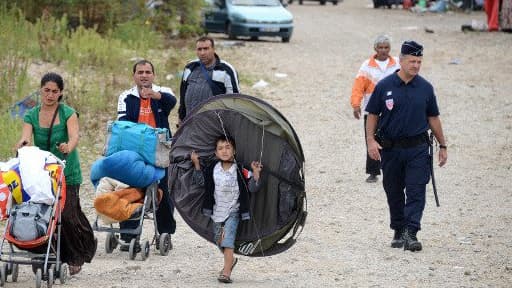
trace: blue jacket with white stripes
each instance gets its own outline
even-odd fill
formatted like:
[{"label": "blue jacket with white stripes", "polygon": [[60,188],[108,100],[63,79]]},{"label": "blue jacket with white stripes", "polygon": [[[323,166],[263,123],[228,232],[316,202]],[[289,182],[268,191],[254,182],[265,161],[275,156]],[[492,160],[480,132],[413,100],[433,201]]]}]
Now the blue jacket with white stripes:
[{"label": "blue jacket with white stripes", "polygon": [[[227,94],[234,93],[240,93],[238,78],[237,72],[232,65],[225,61],[221,60],[219,56],[215,53],[216,62],[213,71],[216,74],[221,74],[220,77],[216,76],[211,79],[214,86],[212,89],[213,95]],[[180,106],[178,111],[179,115],[179,119],[182,120],[186,117],[187,113],[186,103],[185,98],[189,77],[194,69],[200,69],[200,59],[195,59],[187,64],[184,70],[180,87]],[[226,88],[226,82],[224,81],[229,81],[227,83],[231,83],[232,91],[228,91]]]},{"label": "blue jacket with white stripes", "polygon": [[[169,124],[168,117],[171,111],[177,103],[177,101],[170,88],[158,86],[153,84],[152,89],[160,93],[162,95],[160,100],[150,99],[151,109],[155,117],[155,120],[157,128],[168,128],[170,135],[172,135]],[[137,87],[136,85],[130,89],[125,91],[119,96],[118,103],[118,111],[117,120],[121,120],[134,122],[138,122],[140,107],[140,98]]]}]

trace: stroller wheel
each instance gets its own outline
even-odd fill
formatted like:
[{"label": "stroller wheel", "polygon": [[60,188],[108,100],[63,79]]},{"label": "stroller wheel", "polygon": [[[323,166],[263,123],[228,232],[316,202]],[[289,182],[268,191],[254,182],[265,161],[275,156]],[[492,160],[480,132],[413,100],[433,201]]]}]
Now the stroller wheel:
[{"label": "stroller wheel", "polygon": [[68,272],[68,264],[66,263],[62,263],[59,270],[59,279],[61,284],[65,284],[66,280],[67,282]]},{"label": "stroller wheel", "polygon": [[130,260],[134,260],[136,256],[137,252],[136,249],[136,245],[137,243],[135,238],[132,238],[130,242],[129,249],[129,258]]},{"label": "stroller wheel", "polygon": [[116,248],[118,244],[117,237],[114,233],[110,232],[109,234],[108,232],[105,242],[105,252],[108,254],[112,253],[115,248]]},{"label": "stroller wheel", "polygon": [[141,256],[143,261],[144,261],[149,257],[150,251],[150,245],[149,241],[145,240],[142,246],[142,252]]},{"label": "stroller wheel", "polygon": [[5,284],[7,276],[7,264],[4,263],[1,268],[0,273],[0,286],[2,286],[2,288]]},{"label": "stroller wheel", "polygon": [[17,282],[18,278],[19,264],[12,264],[12,269],[11,274],[12,282]]},{"label": "stroller wheel", "polygon": [[40,288],[42,283],[42,272],[41,268],[37,268],[36,273],[35,286],[36,288]]},{"label": "stroller wheel", "polygon": [[50,288],[53,286],[55,278],[54,279],[55,264],[52,264],[49,269],[48,272],[47,287]]},{"label": "stroller wheel", "polygon": [[170,249],[171,251],[172,247],[172,244],[170,235],[167,233],[162,233],[159,238],[158,247],[159,252],[160,250],[160,255],[164,256],[168,255]]}]

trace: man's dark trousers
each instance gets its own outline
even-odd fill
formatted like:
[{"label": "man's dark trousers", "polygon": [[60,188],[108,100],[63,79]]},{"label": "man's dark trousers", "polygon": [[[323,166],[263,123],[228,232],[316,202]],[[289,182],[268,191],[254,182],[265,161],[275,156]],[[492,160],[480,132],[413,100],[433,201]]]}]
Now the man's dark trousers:
[{"label": "man's dark trousers", "polygon": [[411,231],[417,231],[421,229],[421,220],[425,204],[426,185],[429,181],[430,177],[430,159],[427,143],[411,148],[387,148],[382,150],[381,155],[383,175],[383,186],[385,190],[390,211],[391,220],[390,227],[395,230],[407,228]]},{"label": "man's dark trousers", "polygon": [[375,175],[381,175],[380,171],[381,165],[380,167],[381,162],[377,160],[373,160],[369,155],[368,152],[368,148],[366,140],[367,135],[366,132],[367,115],[364,115],[364,129],[366,148],[366,174]]}]

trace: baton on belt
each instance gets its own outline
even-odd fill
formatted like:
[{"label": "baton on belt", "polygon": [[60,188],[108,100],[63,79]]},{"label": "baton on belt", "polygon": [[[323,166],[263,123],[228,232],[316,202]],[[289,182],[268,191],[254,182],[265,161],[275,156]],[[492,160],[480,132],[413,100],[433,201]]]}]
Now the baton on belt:
[{"label": "baton on belt", "polygon": [[440,207],[439,199],[438,197],[435,179],[434,172],[434,136],[432,132],[431,132],[429,136],[429,152],[431,160],[430,163],[432,183],[433,191],[435,199],[436,205],[438,207]]}]

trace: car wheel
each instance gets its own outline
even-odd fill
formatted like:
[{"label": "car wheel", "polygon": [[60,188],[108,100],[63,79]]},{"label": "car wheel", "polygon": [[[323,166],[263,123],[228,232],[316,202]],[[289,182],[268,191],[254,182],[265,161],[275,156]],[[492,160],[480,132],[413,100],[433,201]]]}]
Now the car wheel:
[{"label": "car wheel", "polygon": [[338,1],[333,1],[332,3],[333,5],[337,5],[338,3]]},{"label": "car wheel", "polygon": [[326,0],[321,0],[320,3],[321,5],[325,5],[326,4]]},{"label": "car wheel", "polygon": [[299,0],[299,4],[302,5],[303,4],[303,0]]},{"label": "car wheel", "polygon": [[282,37],[282,41],[283,43],[287,43],[291,41],[290,40],[291,36],[287,36],[289,37]]},{"label": "car wheel", "polygon": [[259,39],[258,36],[251,36],[250,39],[252,41],[257,41]]},{"label": "car wheel", "polygon": [[228,34],[228,38],[231,40],[235,40],[236,38],[236,37],[232,30],[232,26],[231,23],[228,23],[226,29],[226,34]]}]

